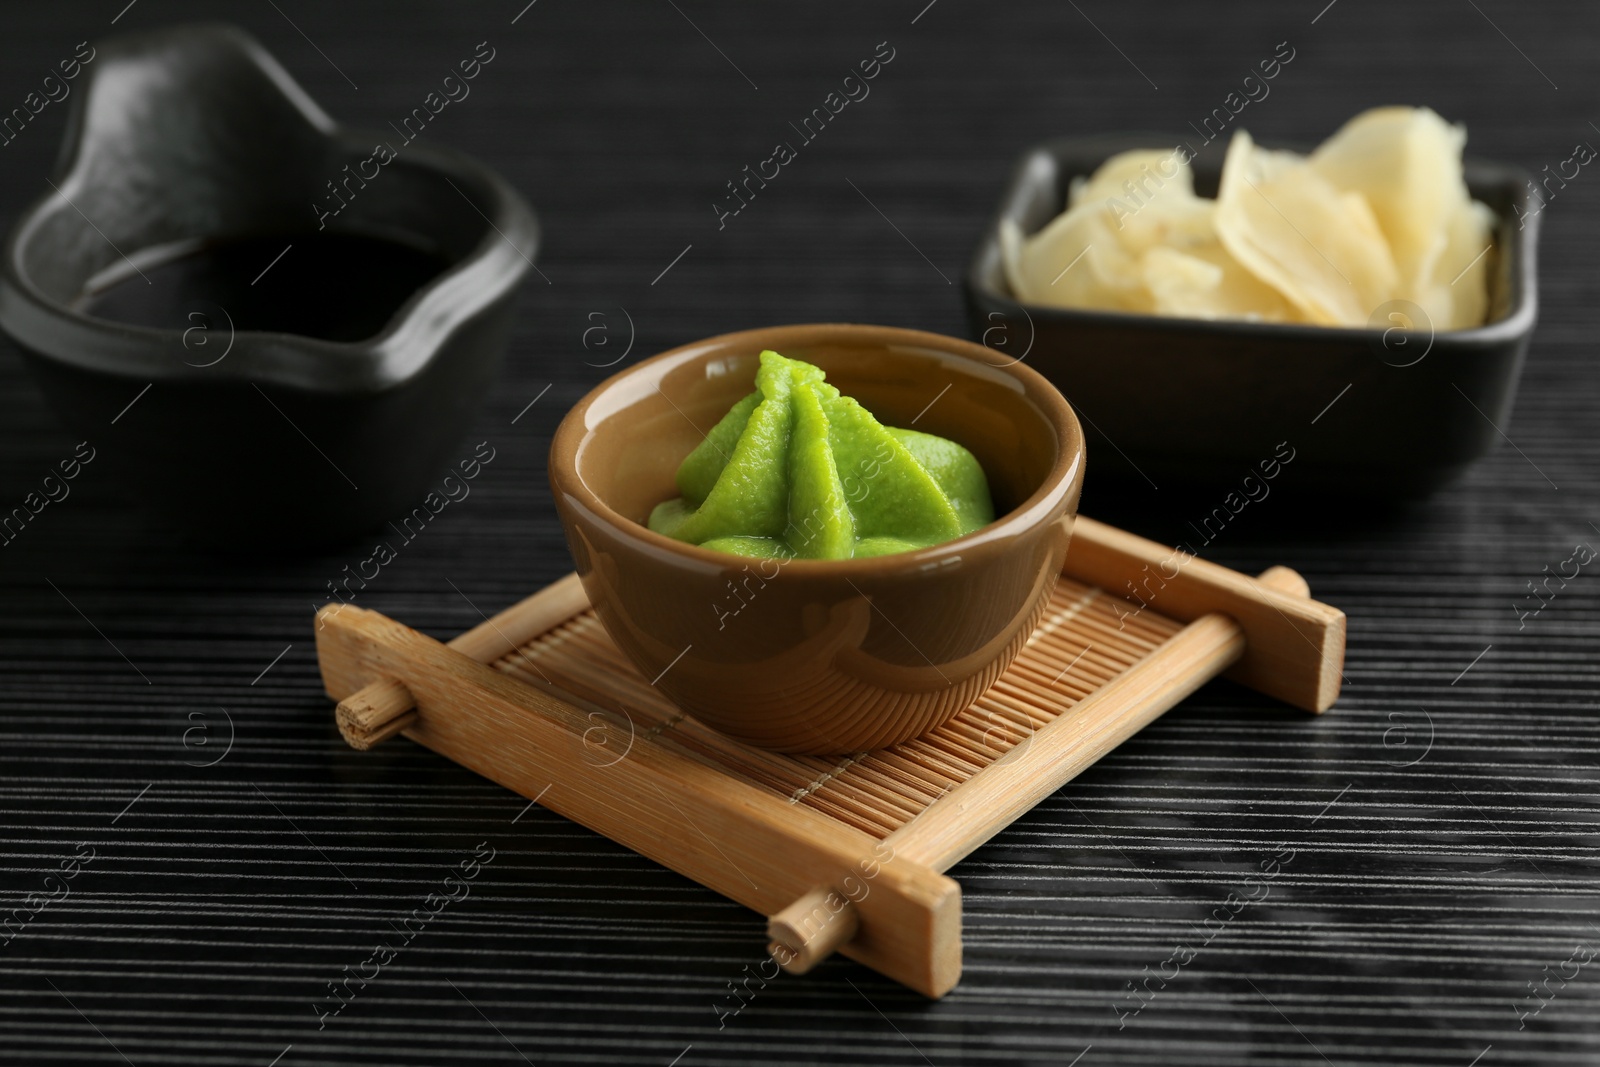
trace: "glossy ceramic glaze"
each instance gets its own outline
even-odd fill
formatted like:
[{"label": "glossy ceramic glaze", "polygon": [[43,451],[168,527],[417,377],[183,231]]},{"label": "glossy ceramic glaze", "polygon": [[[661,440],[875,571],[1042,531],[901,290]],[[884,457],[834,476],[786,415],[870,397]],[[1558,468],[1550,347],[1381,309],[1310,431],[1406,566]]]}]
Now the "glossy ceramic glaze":
[{"label": "glossy ceramic glaze", "polygon": [[[1055,139],[1024,154],[970,265],[964,282],[972,336],[1037,370],[1060,388],[1081,415],[1097,454],[1097,483],[1110,479],[1220,491],[1232,487],[1285,441],[1298,456],[1278,488],[1398,497],[1423,494],[1449,481],[1501,440],[1496,426],[1505,427],[1537,311],[1536,252],[1539,213],[1525,173],[1518,168],[1468,159],[1465,172],[1470,190],[1499,216],[1489,263],[1490,311],[1488,324],[1470,330],[1406,333],[1377,308],[1374,329],[1355,329],[1192,319],[1023,305],[1012,298],[1003,277],[998,242],[999,221],[1006,217],[1032,235],[1063,209],[1069,184],[1120,151],[1180,143],[1178,138],[1151,133]],[[1219,144],[1193,162],[1196,192],[1214,197],[1223,153]]]},{"label": "glossy ceramic glaze", "polygon": [[[1007,666],[1035,627],[1063,562],[1083,477],[1084,450],[1078,422],[1062,396],[1040,376],[970,342],[917,331],[858,325],[799,325],[724,335],[669,351],[618,374],[591,392],[563,419],[551,446],[550,481],[578,573],[609,634],[649,680],[679,706],[717,729],[752,744],[790,752],[839,753],[891,745],[929,730],[974,701]],[[730,406],[752,390],[759,352],[765,348],[821,366],[834,384],[890,426],[907,426],[953,439],[974,452],[988,476],[999,519],[966,537],[918,552],[844,561],[760,561],[713,552],[657,535],[642,524],[653,506],[675,495],[676,467]]]},{"label": "glossy ceramic glaze", "polygon": [[[494,377],[509,334],[513,297],[537,247],[537,224],[521,198],[494,173],[462,156],[388,133],[353,133],[332,121],[252,38],[228,26],[190,26],[99,40],[76,88],[63,153],[44,196],[21,217],[7,242],[0,278],[0,325],[18,343],[36,380],[67,426],[127,473],[140,496],[194,538],[230,547],[337,541],[411,512],[458,456],[475,405]],[[89,317],[76,307],[92,280],[202,243],[256,235],[312,232],[319,227],[413,243],[441,256],[447,269],[415,292],[373,337],[352,343],[230,328],[226,308],[197,307],[162,329]],[[380,141],[397,150],[389,163],[364,165]],[[345,191],[345,207],[327,215],[331,181]],[[322,298],[349,299],[350,290],[332,285]],[[270,270],[295,270],[294,249]],[[372,177],[345,186],[347,166]]]}]

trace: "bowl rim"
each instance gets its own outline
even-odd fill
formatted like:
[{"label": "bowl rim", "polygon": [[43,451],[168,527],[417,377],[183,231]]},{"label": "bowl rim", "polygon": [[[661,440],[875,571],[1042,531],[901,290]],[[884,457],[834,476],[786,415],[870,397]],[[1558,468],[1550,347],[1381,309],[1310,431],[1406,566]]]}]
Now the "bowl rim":
[{"label": "bowl rim", "polygon": [[536,214],[502,176],[468,155],[434,144],[408,144],[402,157],[407,166],[433,172],[466,186],[461,195],[484,217],[484,229],[474,246],[414,291],[375,333],[357,341],[335,341],[282,331],[237,329],[228,362],[197,366],[154,352],[153,343],[170,348],[184,340],[186,329],[143,326],[92,316],[43,292],[23,264],[24,253],[48,217],[77,211],[76,196],[86,183],[85,112],[92,94],[117,61],[138,62],[155,47],[213,47],[257,67],[324,143],[357,153],[384,135],[347,126],[332,119],[253,36],[227,23],[191,23],[111,36],[95,41],[98,62],[86,68],[46,190],[18,215],[0,251],[0,327],[42,358],[98,373],[163,380],[245,380],[322,392],[360,391],[397,385],[425,368],[445,340],[517,287],[534,267],[541,234]]},{"label": "bowl rim", "polygon": [[566,413],[552,438],[548,467],[551,490],[559,505],[563,494],[575,497],[586,511],[628,536],[689,562],[731,569],[758,559],[709,549],[665,536],[614,510],[587,485],[576,470],[576,457],[590,430],[585,423],[588,410],[602,396],[635,376],[652,373],[668,364],[680,365],[727,355],[735,346],[756,353],[764,349],[781,349],[783,342],[772,338],[852,338],[928,348],[972,361],[1018,380],[1025,394],[1056,433],[1059,449],[1049,472],[1031,495],[988,524],[963,536],[925,548],[879,556],[838,560],[790,558],[779,564],[784,571],[799,567],[798,575],[821,579],[845,579],[875,572],[882,577],[924,572],[930,564],[1032,530],[1075,508],[1084,477],[1085,441],[1081,426],[1069,402],[1045,377],[1017,361],[995,365],[994,350],[961,338],[908,328],[852,323],[795,323],[730,332],[679,345],[615,373],[594,387]]},{"label": "bowl rim", "polygon": [[[986,265],[999,256],[1000,222],[1012,216],[1036,169],[1045,164],[1061,171],[1068,154],[1097,155],[1101,163],[1120,151],[1185,142],[1183,138],[1161,133],[1121,131],[1051,137],[1028,145],[1016,158],[996,207],[982,230],[962,278],[968,298],[1015,306],[1031,322],[1035,316],[1049,321],[1072,322],[1105,327],[1139,328],[1165,333],[1194,333],[1225,336],[1247,333],[1288,342],[1310,342],[1307,348],[1330,342],[1374,344],[1385,332],[1376,327],[1327,326],[1299,323],[1274,323],[1235,319],[1204,319],[1120,311],[1057,307],[1020,301],[1007,289],[999,289],[985,281]],[[1515,302],[1503,318],[1474,327],[1432,331],[1435,343],[1493,348],[1528,335],[1537,318],[1537,246],[1543,210],[1525,211],[1519,227],[1511,217],[1496,212],[1496,245],[1513,255]],[[1515,165],[1468,155],[1463,158],[1464,172],[1481,176],[1480,185],[1493,185],[1509,190],[1515,202],[1542,205],[1542,199],[1532,189],[1532,175]],[[1295,141],[1274,141],[1274,147],[1299,150]]]}]

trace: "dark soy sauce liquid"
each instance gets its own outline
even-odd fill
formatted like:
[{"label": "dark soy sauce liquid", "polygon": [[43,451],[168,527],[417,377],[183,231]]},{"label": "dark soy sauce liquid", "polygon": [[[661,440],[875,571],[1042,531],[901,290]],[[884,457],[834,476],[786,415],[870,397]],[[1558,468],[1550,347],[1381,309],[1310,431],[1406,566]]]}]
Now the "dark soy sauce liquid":
[{"label": "dark soy sauce liquid", "polygon": [[83,314],[133,325],[184,330],[203,320],[211,328],[224,328],[229,320],[234,330],[282,332],[330,341],[355,342],[376,336],[411,295],[450,266],[442,255],[397,241],[357,234],[312,232],[231,239],[212,243],[134,268],[124,262],[114,276],[82,295],[75,306]]}]

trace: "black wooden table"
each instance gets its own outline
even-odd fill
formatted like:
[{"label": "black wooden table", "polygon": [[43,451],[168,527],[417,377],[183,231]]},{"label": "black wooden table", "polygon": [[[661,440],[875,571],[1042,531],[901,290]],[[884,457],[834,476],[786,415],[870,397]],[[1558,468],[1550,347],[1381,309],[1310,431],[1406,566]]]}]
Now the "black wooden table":
[{"label": "black wooden table", "polygon": [[[956,868],[966,905],[965,979],[934,1004],[844,960],[735,998],[729,990],[762,960],[762,919],[404,741],[361,756],[340,743],[316,671],[310,612],[363,545],[308,558],[186,551],[93,464],[0,554],[0,793],[3,907],[21,907],[65,861],[77,877],[0,949],[0,1059],[17,1064],[602,1063],[1424,1064],[1591,1063],[1600,1060],[1597,664],[1600,612],[1588,569],[1526,618],[1528,585],[1600,537],[1600,381],[1594,361],[1598,176],[1585,169],[1553,198],[1546,214],[1541,320],[1506,443],[1459,484],[1412,508],[1376,514],[1330,498],[1321,520],[1255,508],[1215,541],[1212,558],[1250,573],[1284,562],[1351,618],[1347,685],[1336,711],[1314,722],[1232,688],[1207,688]],[[714,332],[781,322],[849,319],[964,333],[958,276],[1016,152],[1050,133],[1183,128],[1211,110],[1284,41],[1296,56],[1239,121],[1261,140],[1317,141],[1360,108],[1422,102],[1469,126],[1472,151],[1541,170],[1600,140],[1594,61],[1600,13],[1583,2],[1330,3],[981,5],[967,0],[817,7],[679,3],[344,4],[98,0],[8,7],[0,36],[0,110],[19,103],[82,39],[181,20],[225,17],[255,32],[334,116],[378,128],[406,114],[484,40],[497,58],[425,135],[482,156],[526,193],[547,229],[502,380],[473,432],[498,450],[466,501],[449,508],[363,592],[362,603],[445,637],[569,570],[543,468],[557,418],[632,344],[629,360]],[[10,352],[0,363],[0,508],[19,503],[73,447]],[[736,216],[718,218],[730,182],[883,44],[894,56],[872,85]],[[7,224],[43,187],[66,107],[55,104],[0,150],[0,213]],[[1084,510],[1162,539],[1184,536],[1180,502],[1095,486],[1092,462]],[[372,950],[462,862],[491,855],[470,888],[385,960]],[[1199,925],[1231,892],[1268,887],[1219,930]],[[370,979],[336,1016],[329,988],[352,972]],[[283,525],[317,522],[311,505]]]}]

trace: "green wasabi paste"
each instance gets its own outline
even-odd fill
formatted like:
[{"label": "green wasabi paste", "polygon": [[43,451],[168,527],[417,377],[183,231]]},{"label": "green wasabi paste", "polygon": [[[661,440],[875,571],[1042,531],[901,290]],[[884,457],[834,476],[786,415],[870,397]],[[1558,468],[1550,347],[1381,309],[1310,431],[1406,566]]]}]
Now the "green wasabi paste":
[{"label": "green wasabi paste", "polygon": [[647,520],[651,530],[716,551],[759,558],[842,559],[877,556],[923,548],[957,538],[994,520],[986,476],[975,457],[959,444],[931,434],[883,426],[857,402],[825,382],[821,368],[768,351],[761,352],[755,391],[734,405],[679,467],[675,482],[682,496],[658,505]]}]

